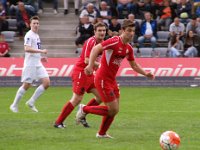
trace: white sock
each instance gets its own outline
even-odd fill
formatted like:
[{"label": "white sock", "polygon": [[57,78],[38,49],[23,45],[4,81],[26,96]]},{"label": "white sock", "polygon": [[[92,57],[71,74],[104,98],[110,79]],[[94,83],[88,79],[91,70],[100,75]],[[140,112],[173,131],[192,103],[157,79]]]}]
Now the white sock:
[{"label": "white sock", "polygon": [[26,91],[23,87],[22,85],[18,90],[15,97],[13,104],[11,105],[16,106],[17,106],[22,97],[25,93]]},{"label": "white sock", "polygon": [[32,105],[34,105],[35,102],[45,90],[44,86],[42,85],[40,85],[35,91],[31,98],[30,97],[29,103]]}]

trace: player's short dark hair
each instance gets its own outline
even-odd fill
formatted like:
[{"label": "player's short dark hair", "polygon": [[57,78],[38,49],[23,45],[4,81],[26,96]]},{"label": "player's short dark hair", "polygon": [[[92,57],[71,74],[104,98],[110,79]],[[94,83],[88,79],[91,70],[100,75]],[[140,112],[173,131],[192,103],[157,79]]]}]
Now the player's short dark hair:
[{"label": "player's short dark hair", "polygon": [[134,22],[128,19],[124,19],[123,23],[122,24],[122,29],[126,29],[128,27],[135,27]]},{"label": "player's short dark hair", "polygon": [[39,16],[33,16],[30,18],[30,22],[33,20],[39,20]]},{"label": "player's short dark hair", "polygon": [[105,27],[106,29],[106,27],[105,23],[101,22],[97,22],[97,23],[93,25],[95,26],[93,26],[95,31],[96,31],[98,27]]}]

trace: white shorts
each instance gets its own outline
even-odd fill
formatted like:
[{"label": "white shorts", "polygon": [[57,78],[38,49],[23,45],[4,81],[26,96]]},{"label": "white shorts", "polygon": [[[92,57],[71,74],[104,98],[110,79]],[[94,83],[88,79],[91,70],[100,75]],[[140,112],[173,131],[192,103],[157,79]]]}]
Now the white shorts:
[{"label": "white shorts", "polygon": [[49,77],[49,76],[45,68],[43,67],[45,66],[26,66],[25,68],[24,66],[22,73],[21,82],[32,83],[34,82],[32,81],[38,81],[40,79],[44,78]]}]

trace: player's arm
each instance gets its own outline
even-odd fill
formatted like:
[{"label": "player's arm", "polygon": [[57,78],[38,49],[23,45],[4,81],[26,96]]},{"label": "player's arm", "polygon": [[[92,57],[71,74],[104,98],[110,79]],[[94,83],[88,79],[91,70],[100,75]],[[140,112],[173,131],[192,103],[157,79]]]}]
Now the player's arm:
[{"label": "player's arm", "polygon": [[148,72],[148,73],[142,69],[142,68],[139,64],[134,61],[129,61],[129,63],[133,70],[136,71],[136,72],[141,74],[151,79],[154,79],[156,77],[150,72]]},{"label": "player's arm", "polygon": [[35,49],[30,46],[26,45],[24,45],[24,48],[25,52],[34,53],[40,53],[47,54],[47,50],[46,49],[40,50],[42,49]]},{"label": "player's arm", "polygon": [[91,74],[93,72],[93,68],[95,65],[96,60],[99,54],[102,53],[103,49],[102,45],[101,44],[97,44],[99,45],[94,46],[90,54],[90,56],[88,64],[85,69],[85,73],[87,74]]},{"label": "player's arm", "polygon": [[[95,60],[94,67],[97,68],[98,68],[100,63],[96,61]],[[87,56],[85,59],[85,64],[87,64],[88,66],[89,62],[89,58]]]}]

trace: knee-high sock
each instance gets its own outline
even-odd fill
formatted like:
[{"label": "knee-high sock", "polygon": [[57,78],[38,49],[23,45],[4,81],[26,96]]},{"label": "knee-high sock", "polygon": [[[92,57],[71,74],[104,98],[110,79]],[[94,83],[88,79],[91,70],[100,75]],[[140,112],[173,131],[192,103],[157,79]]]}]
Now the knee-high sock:
[{"label": "knee-high sock", "polygon": [[12,105],[15,106],[17,106],[22,97],[25,93],[26,91],[23,87],[22,85],[18,90],[16,94],[15,98]]},{"label": "knee-high sock", "polygon": [[93,98],[87,103],[87,106],[98,106],[100,104],[95,100],[97,99]]},{"label": "knee-high sock", "polygon": [[86,114],[89,113],[98,115],[103,116],[107,116],[108,114],[108,107],[106,106],[85,106],[84,105],[83,110]]},{"label": "knee-high sock", "polygon": [[114,117],[107,116],[103,116],[102,122],[100,127],[99,134],[102,135],[106,134],[107,131],[112,123],[114,119]]},{"label": "knee-high sock", "polygon": [[74,107],[71,103],[72,102],[67,102],[67,104],[65,104],[62,110],[62,111],[58,117],[55,123],[58,124],[59,124],[63,123],[67,116],[69,116],[69,114],[73,111]]},{"label": "knee-high sock", "polygon": [[44,86],[42,85],[40,85],[35,91],[31,98],[30,97],[29,103],[33,105],[34,105],[35,102],[41,95],[45,90]]}]

